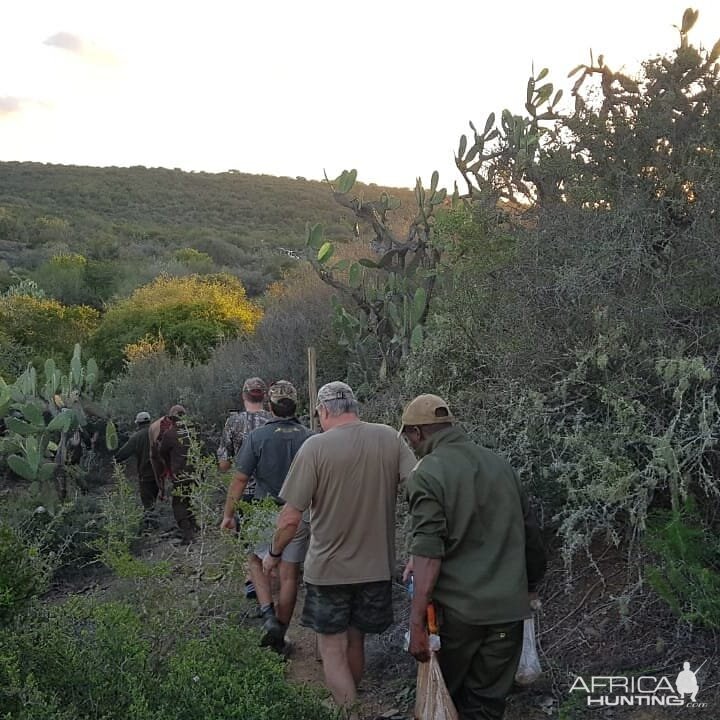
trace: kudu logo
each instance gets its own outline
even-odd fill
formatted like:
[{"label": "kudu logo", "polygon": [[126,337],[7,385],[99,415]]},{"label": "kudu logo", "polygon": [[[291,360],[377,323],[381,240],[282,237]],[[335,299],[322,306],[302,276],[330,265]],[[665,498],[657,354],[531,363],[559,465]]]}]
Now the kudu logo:
[{"label": "kudu logo", "polygon": [[643,675],[638,677],[630,676],[592,676],[587,682],[582,676],[577,676],[570,689],[569,693],[582,692],[586,693],[586,705],[590,707],[653,706],[700,708],[707,707],[707,703],[697,701],[700,690],[698,675],[707,660],[693,671],[689,662],[686,661],[674,681],[668,676]]}]

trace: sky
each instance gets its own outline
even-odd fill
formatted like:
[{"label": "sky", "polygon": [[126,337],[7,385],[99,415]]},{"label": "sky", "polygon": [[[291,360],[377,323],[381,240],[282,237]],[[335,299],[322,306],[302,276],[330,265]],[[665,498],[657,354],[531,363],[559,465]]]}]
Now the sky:
[{"label": "sky", "polygon": [[[345,168],[357,168],[359,180],[409,188],[420,175],[427,184],[433,170],[439,170],[442,187],[460,179],[452,160],[460,135],[469,131],[469,120],[482,127],[490,111],[523,113],[526,83],[532,67],[550,69],[549,79],[569,93],[568,70],[602,52],[609,67],[632,73],[642,60],[678,47],[678,26],[687,3],[668,0],[606,0],[596,3],[561,0],[494,2],[475,0],[368,0],[359,3],[336,0],[201,0],[8,0],[3,8],[0,41],[0,159],[81,165],[156,166],[217,173],[227,170],[313,179],[336,176]],[[720,36],[720,1],[701,0],[692,5],[701,12],[690,40],[709,49]]]}]

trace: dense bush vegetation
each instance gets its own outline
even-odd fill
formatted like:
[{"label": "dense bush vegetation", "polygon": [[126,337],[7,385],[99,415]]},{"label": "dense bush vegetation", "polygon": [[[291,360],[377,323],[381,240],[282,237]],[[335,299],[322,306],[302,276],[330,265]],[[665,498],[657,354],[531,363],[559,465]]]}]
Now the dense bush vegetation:
[{"label": "dense bush vegetation", "polygon": [[27,362],[32,361],[41,365],[48,356],[67,361],[75,343],[83,343],[92,335],[99,323],[99,313],[91,307],[80,305],[65,305],[54,299],[21,292],[0,295],[0,344],[3,349],[0,359],[0,375],[14,376],[20,373]]},{"label": "dense bush vegetation", "polygon": [[409,393],[433,387],[448,395],[477,435],[508,453],[541,498],[547,521],[562,532],[566,560],[599,535],[617,542],[642,537],[651,507],[679,508],[689,494],[716,505],[718,497],[716,446],[720,423],[717,395],[720,309],[713,279],[720,270],[716,249],[720,176],[715,158],[720,148],[720,88],[713,65],[720,51],[700,52],[687,42],[687,25],[674,56],[649,60],[636,81],[599,64],[577,68],[582,74],[574,90],[575,110],[563,116],[549,103],[553,88],[532,77],[528,86],[529,118],[504,112],[496,128],[494,116],[473,143],[461,142],[457,163],[469,186],[468,202],[437,223],[448,261],[426,342],[411,359],[405,378]]},{"label": "dense bush vegetation", "polygon": [[194,358],[180,354],[172,357],[163,347],[148,348],[145,354],[136,356],[127,365],[124,372],[108,385],[105,395],[119,421],[129,425],[140,408],[158,416],[176,402],[183,403],[196,420],[203,434],[217,435],[229,411],[239,408],[242,385],[247,377],[260,374],[269,380],[289,378],[297,385],[301,411],[306,410],[307,365],[306,348],[311,344],[317,348],[320,358],[318,372],[319,381],[327,381],[345,375],[345,353],[334,341],[330,308],[331,290],[318,279],[309,267],[302,266],[271,287],[264,300],[262,318],[254,334],[222,343],[213,350],[206,363],[193,362]]},{"label": "dense bush vegetation", "polygon": [[0,629],[0,706],[6,720],[65,720],[70,718],[120,720],[174,720],[180,717],[239,717],[256,720],[320,720],[332,718],[315,693],[291,686],[285,680],[282,659],[257,645],[256,635],[226,624],[203,635],[186,627],[172,640],[173,627],[155,626],[129,604],[78,600],[37,610],[23,617],[22,624]]},{"label": "dense bush vegetation", "polygon": [[720,625],[720,537],[705,524],[693,501],[689,500],[679,511],[657,511],[649,520],[648,545],[657,557],[656,563],[648,568],[648,579],[652,586],[679,616],[688,622],[717,629]]},{"label": "dense bush vegetation", "polygon": [[38,549],[26,546],[13,528],[0,520],[0,627],[8,623],[22,611],[25,607],[44,587],[45,575]]},{"label": "dense bush vegetation", "polygon": [[[296,263],[291,254],[302,247],[305,224],[313,219],[323,221],[335,240],[352,239],[354,221],[334,203],[322,183],[233,172],[214,174],[143,168],[94,168],[9,162],[0,164],[0,283],[12,284],[11,270],[34,276],[50,296],[65,303],[84,303],[99,308],[114,297],[123,297],[163,272],[176,275],[198,272],[230,272],[240,279],[252,297]],[[410,191],[392,191],[407,202],[408,212],[413,210]]]},{"label": "dense bush vegetation", "polygon": [[222,340],[253,332],[261,317],[261,310],[246,298],[245,289],[235,277],[228,275],[191,275],[179,278],[160,276],[148,285],[136,289],[130,297],[112,306],[104,316],[91,344],[100,368],[112,376],[123,370],[123,360],[132,360],[156,351],[160,346],[172,353],[185,349],[197,362],[206,360],[213,347]]},{"label": "dense bush vegetation", "polygon": [[[126,579],[126,601],[114,601],[93,596],[46,603],[36,601],[47,585],[49,571],[59,569],[65,548],[50,551],[48,530],[74,503],[68,502],[54,518],[35,512],[32,517],[18,515],[17,508],[3,507],[0,528],[0,706],[4,720],[36,720],[46,718],[169,720],[184,716],[256,718],[260,720],[330,720],[334,716],[321,704],[318,692],[287,684],[283,659],[258,645],[258,635],[227,621],[228,609],[237,603],[238,540],[222,537],[228,560],[219,573],[211,570],[209,555],[197,554],[195,577],[212,576],[210,587],[189,586],[185,573],[172,578],[167,561],[147,562],[129,555],[139,538],[141,512],[128,481],[116,470],[115,483],[99,503],[94,547],[97,559]],[[213,553],[214,568],[224,556]],[[200,511],[202,526],[206,528],[205,513]],[[213,587],[223,579],[223,588]]]}]

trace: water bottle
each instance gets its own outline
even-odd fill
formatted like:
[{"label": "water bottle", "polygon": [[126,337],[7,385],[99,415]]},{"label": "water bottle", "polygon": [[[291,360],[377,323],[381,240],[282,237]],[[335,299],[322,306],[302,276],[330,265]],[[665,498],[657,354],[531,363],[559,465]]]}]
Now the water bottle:
[{"label": "water bottle", "polygon": [[[408,593],[411,602],[414,595],[414,577],[411,573],[409,579],[406,585],[406,589]],[[409,629],[405,632],[404,637],[403,649],[406,653],[409,648],[410,637],[410,633]]]}]

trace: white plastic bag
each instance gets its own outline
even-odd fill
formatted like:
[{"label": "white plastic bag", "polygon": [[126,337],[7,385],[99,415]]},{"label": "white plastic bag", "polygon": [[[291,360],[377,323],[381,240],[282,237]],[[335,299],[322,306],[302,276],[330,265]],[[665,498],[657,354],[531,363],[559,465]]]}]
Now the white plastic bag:
[{"label": "white plastic bag", "polygon": [[418,720],[459,720],[457,712],[447,690],[435,652],[430,652],[430,661],[418,664],[416,699],[414,717]]},{"label": "white plastic bag", "polygon": [[536,681],[540,676],[542,672],[536,646],[534,616],[524,620],[523,639],[523,645],[522,652],[518,667],[515,676],[515,682],[520,685],[525,686],[529,685]]}]

